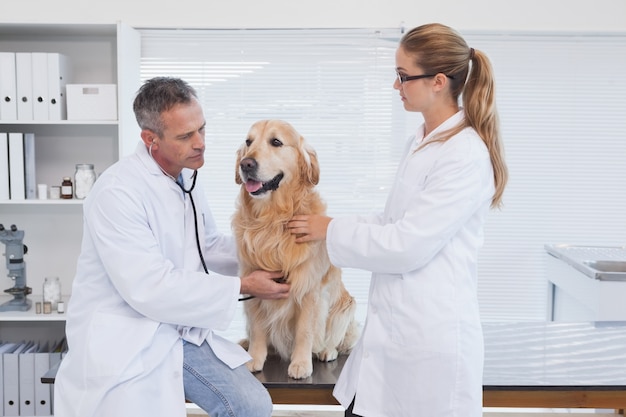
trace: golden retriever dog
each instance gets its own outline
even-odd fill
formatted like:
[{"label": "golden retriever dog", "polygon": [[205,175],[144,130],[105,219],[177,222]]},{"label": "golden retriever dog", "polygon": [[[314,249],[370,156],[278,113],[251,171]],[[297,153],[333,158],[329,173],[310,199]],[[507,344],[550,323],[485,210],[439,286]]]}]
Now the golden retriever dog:
[{"label": "golden retriever dog", "polygon": [[287,222],[296,214],[324,214],[326,207],[316,189],[320,174],[316,152],[289,123],[278,120],[263,120],[252,125],[245,142],[237,151],[235,180],[241,189],[232,223],[238,246],[242,275],[247,275],[255,270],[282,271],[284,278],[290,285],[289,299],[273,300],[252,299],[245,302],[244,308],[247,320],[248,339],[243,342],[252,358],[247,365],[252,372],[262,371],[269,349],[279,354],[283,360],[290,361],[287,375],[298,380],[312,375],[313,354],[321,361],[334,361],[339,354],[348,353],[355,343],[358,333],[354,315],[356,303],[343,285],[340,269],[331,265],[323,242],[298,243],[286,227]]}]

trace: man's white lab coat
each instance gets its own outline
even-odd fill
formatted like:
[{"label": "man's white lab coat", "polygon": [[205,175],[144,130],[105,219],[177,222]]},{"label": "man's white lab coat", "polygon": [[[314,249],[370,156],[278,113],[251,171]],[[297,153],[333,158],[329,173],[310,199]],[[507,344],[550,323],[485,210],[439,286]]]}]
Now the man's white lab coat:
[{"label": "man's white lab coat", "polygon": [[[196,246],[193,213],[189,198],[171,178],[167,177],[149,155],[144,144],[140,143],[135,154],[118,162],[100,176],[84,203],[84,237],[67,313],[66,331],[69,351],[62,362],[55,381],[55,417],[118,417],[157,416],[182,417],[186,415],[182,375],[183,339],[199,345],[206,339],[219,358],[233,368],[249,360],[248,354],[237,345],[219,337],[210,330],[223,330],[229,325],[235,313],[240,286],[237,271],[236,246],[233,239],[219,234],[200,187],[194,189],[193,194],[198,214],[198,230],[210,275],[203,272]],[[191,186],[191,170],[183,170],[186,188]]]}]

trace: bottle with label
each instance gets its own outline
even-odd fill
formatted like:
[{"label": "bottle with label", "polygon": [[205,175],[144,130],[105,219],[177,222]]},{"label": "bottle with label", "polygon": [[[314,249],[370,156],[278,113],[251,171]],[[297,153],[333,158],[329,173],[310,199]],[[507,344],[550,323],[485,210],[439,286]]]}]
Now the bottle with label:
[{"label": "bottle with label", "polygon": [[96,179],[96,175],[94,169],[94,164],[77,164],[75,173],[74,177],[75,195],[76,199],[84,199],[87,195],[91,189]]},{"label": "bottle with label", "polygon": [[61,186],[61,196],[60,194],[61,199],[72,199],[73,197],[73,184],[70,177],[63,177],[63,180]]}]

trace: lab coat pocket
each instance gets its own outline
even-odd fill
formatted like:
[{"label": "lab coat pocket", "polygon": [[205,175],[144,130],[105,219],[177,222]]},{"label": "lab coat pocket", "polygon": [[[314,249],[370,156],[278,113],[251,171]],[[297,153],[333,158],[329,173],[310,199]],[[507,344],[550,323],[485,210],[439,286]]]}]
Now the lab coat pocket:
[{"label": "lab coat pocket", "polygon": [[87,342],[88,346],[88,359],[93,376],[110,376],[114,375],[124,379],[130,378],[144,371],[144,363],[142,359],[142,351],[146,346],[150,346],[150,342],[153,338],[159,324],[146,318],[132,317],[116,314],[101,313],[94,316]]},{"label": "lab coat pocket", "polygon": [[409,176],[401,177],[396,178],[396,183],[392,193],[387,201],[386,214],[390,216],[389,221],[395,221],[403,217],[404,213],[411,208],[411,201],[423,192],[427,178],[427,173],[423,171],[418,172],[411,172]]},{"label": "lab coat pocket", "polygon": [[397,296],[398,302],[392,304],[392,341],[400,345],[410,345],[419,350],[443,353],[455,351],[457,334],[454,306],[450,306],[446,298],[420,288],[415,288],[416,281],[404,278],[400,281],[405,284],[400,286]]}]

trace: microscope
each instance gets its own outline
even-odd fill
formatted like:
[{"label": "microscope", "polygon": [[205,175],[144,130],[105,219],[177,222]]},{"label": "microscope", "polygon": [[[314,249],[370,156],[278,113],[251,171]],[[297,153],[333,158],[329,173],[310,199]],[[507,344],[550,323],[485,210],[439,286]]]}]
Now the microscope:
[{"label": "microscope", "polygon": [[24,231],[19,231],[15,225],[11,225],[10,230],[6,230],[4,226],[0,223],[0,241],[6,245],[6,264],[8,271],[8,277],[15,281],[14,286],[3,291],[10,294],[15,298],[0,305],[0,312],[7,311],[28,311],[33,303],[25,297],[32,292],[31,288],[26,286],[26,266],[24,260],[24,255],[27,251],[27,247],[23,243]]}]

